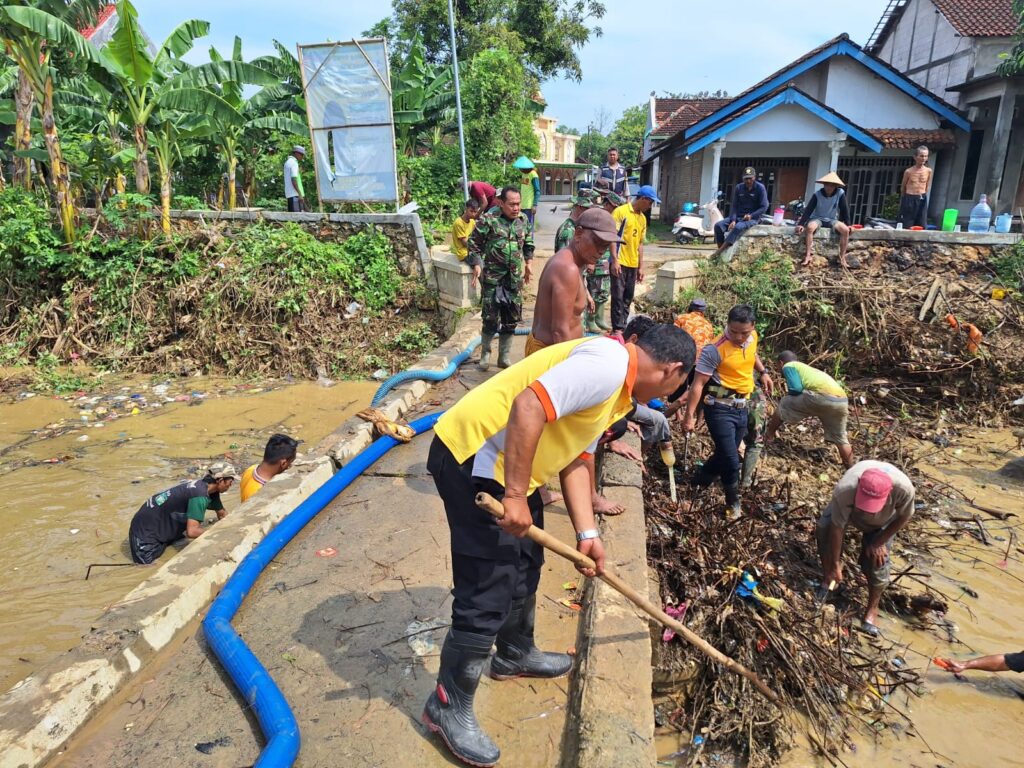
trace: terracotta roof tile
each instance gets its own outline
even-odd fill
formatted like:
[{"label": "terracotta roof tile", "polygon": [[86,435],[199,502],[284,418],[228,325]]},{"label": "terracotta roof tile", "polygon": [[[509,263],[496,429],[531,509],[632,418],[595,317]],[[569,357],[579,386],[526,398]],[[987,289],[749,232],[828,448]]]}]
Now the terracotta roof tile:
[{"label": "terracotta roof tile", "polygon": [[1018,28],[1019,20],[1014,13],[1012,0],[931,0],[960,35],[981,37],[1013,35]]},{"label": "terracotta roof tile", "polygon": [[956,146],[956,137],[954,131],[947,129],[907,129],[867,128],[866,131],[888,148],[908,150],[923,145],[931,147],[940,146]]},{"label": "terracotta roof tile", "polygon": [[86,39],[90,39],[103,24],[112,17],[116,10],[116,5],[110,4],[99,11],[95,24],[80,30],[80,34]]},{"label": "terracotta roof tile", "polygon": [[726,98],[708,98],[706,99],[685,99],[671,100],[677,103],[675,109],[660,119],[654,131],[654,135],[669,137],[686,128],[720,109],[732,99]]},{"label": "terracotta roof tile", "polygon": [[655,98],[655,125],[659,125],[673,112],[683,105],[685,99],[671,98]]}]

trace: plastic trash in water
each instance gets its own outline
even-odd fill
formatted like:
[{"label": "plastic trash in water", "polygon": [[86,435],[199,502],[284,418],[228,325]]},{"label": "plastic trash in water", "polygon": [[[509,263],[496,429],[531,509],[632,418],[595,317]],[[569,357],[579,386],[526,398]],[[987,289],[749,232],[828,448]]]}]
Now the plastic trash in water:
[{"label": "plastic trash in water", "polygon": [[357,316],[360,312],[363,306],[354,300],[348,305],[346,307],[343,316],[346,319],[351,319]]},{"label": "plastic trash in water", "polygon": [[372,374],[372,378],[379,381],[382,381],[390,377],[389,371],[383,368],[375,370]]}]

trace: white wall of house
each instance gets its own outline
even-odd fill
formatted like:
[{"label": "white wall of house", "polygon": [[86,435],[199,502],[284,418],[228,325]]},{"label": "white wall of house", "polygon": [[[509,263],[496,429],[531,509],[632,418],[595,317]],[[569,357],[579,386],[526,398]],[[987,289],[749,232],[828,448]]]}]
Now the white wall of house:
[{"label": "white wall of house", "polygon": [[772,141],[782,136],[794,141],[813,141],[832,140],[836,130],[829,124],[800,106],[791,104],[785,104],[777,107],[733,131],[726,137],[726,141],[752,142]]},{"label": "white wall of house", "polygon": [[859,62],[844,56],[833,58],[829,63],[828,83],[825,102],[828,106],[857,124],[869,128],[939,128],[939,120],[936,114],[891,84],[877,76]]}]

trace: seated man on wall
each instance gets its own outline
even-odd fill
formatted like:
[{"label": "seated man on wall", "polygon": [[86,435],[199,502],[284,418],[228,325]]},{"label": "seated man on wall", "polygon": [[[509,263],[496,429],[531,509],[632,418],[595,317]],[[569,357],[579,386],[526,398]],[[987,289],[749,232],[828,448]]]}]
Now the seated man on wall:
[{"label": "seated man on wall", "polygon": [[269,439],[265,447],[262,463],[252,465],[244,471],[240,481],[240,494],[242,503],[254,495],[268,482],[291,467],[295,460],[297,453],[298,441],[291,437],[283,434],[275,433]]},{"label": "seated man on wall", "polygon": [[[465,201],[463,213],[453,221],[452,232],[452,251],[460,261],[464,261],[468,255],[469,251],[468,241],[474,230],[476,221],[483,212],[481,205],[475,198],[471,197]],[[473,270],[471,284],[474,288],[478,283],[481,271],[481,265],[477,264],[471,266]]]},{"label": "seated man on wall", "polygon": [[161,556],[168,545],[183,537],[194,539],[206,532],[202,525],[208,509],[216,511],[219,520],[227,514],[219,496],[228,490],[237,475],[235,468],[225,462],[216,462],[209,467],[201,480],[185,481],[151,497],[141,506],[132,519],[129,531],[129,544],[133,561],[138,564],[151,564]]},{"label": "seated man on wall", "polygon": [[852,265],[847,262],[847,250],[850,232],[850,212],[842,179],[834,171],[815,181],[823,186],[812,195],[795,229],[795,233],[798,237],[806,228],[806,243],[805,256],[800,266],[808,266],[811,262],[814,233],[821,227],[833,228],[839,236],[839,263],[843,268],[860,267],[856,259]]},{"label": "seated man on wall", "polygon": [[761,216],[765,214],[769,205],[767,191],[764,185],[756,179],[757,174],[753,167],[746,167],[743,172],[743,182],[734,188],[730,208],[730,215],[716,223],[714,227],[715,238],[718,247],[711,258],[718,256],[728,247],[736,243],[746,230],[758,224]]}]

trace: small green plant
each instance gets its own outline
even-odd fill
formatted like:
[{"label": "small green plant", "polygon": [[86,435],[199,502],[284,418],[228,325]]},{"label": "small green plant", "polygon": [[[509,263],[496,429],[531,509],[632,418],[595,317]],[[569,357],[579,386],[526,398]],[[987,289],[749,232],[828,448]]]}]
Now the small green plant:
[{"label": "small green plant", "polygon": [[144,195],[129,192],[113,196],[103,208],[103,216],[114,230],[119,233],[125,233],[138,227],[147,224],[156,218],[156,199],[150,195]]},{"label": "small green plant", "polygon": [[82,390],[89,390],[95,387],[96,383],[95,379],[83,376],[70,371],[61,370],[58,359],[49,351],[40,355],[36,361],[35,380],[33,384],[33,390],[65,394]]},{"label": "small green plant", "polygon": [[410,353],[423,354],[434,348],[437,344],[437,338],[433,331],[427,323],[421,322],[405,328],[398,333],[390,346],[399,350]]},{"label": "small green plant", "polygon": [[991,260],[991,264],[999,278],[1006,287],[1024,291],[1024,242],[1018,242]]},{"label": "small green plant", "polygon": [[884,197],[881,208],[881,217],[892,220],[898,218],[899,214],[901,201],[899,193],[893,193]]},{"label": "small green plant", "polygon": [[765,248],[751,261],[724,263],[708,260],[700,265],[699,285],[709,305],[709,317],[717,328],[723,326],[729,309],[736,304],[743,303],[751,305],[757,313],[756,327],[762,336],[770,323],[770,317],[791,302],[800,285],[794,276],[793,260],[787,255]]},{"label": "small green plant", "polygon": [[173,195],[172,207],[181,210],[204,210],[208,207],[199,197],[191,195]]}]

